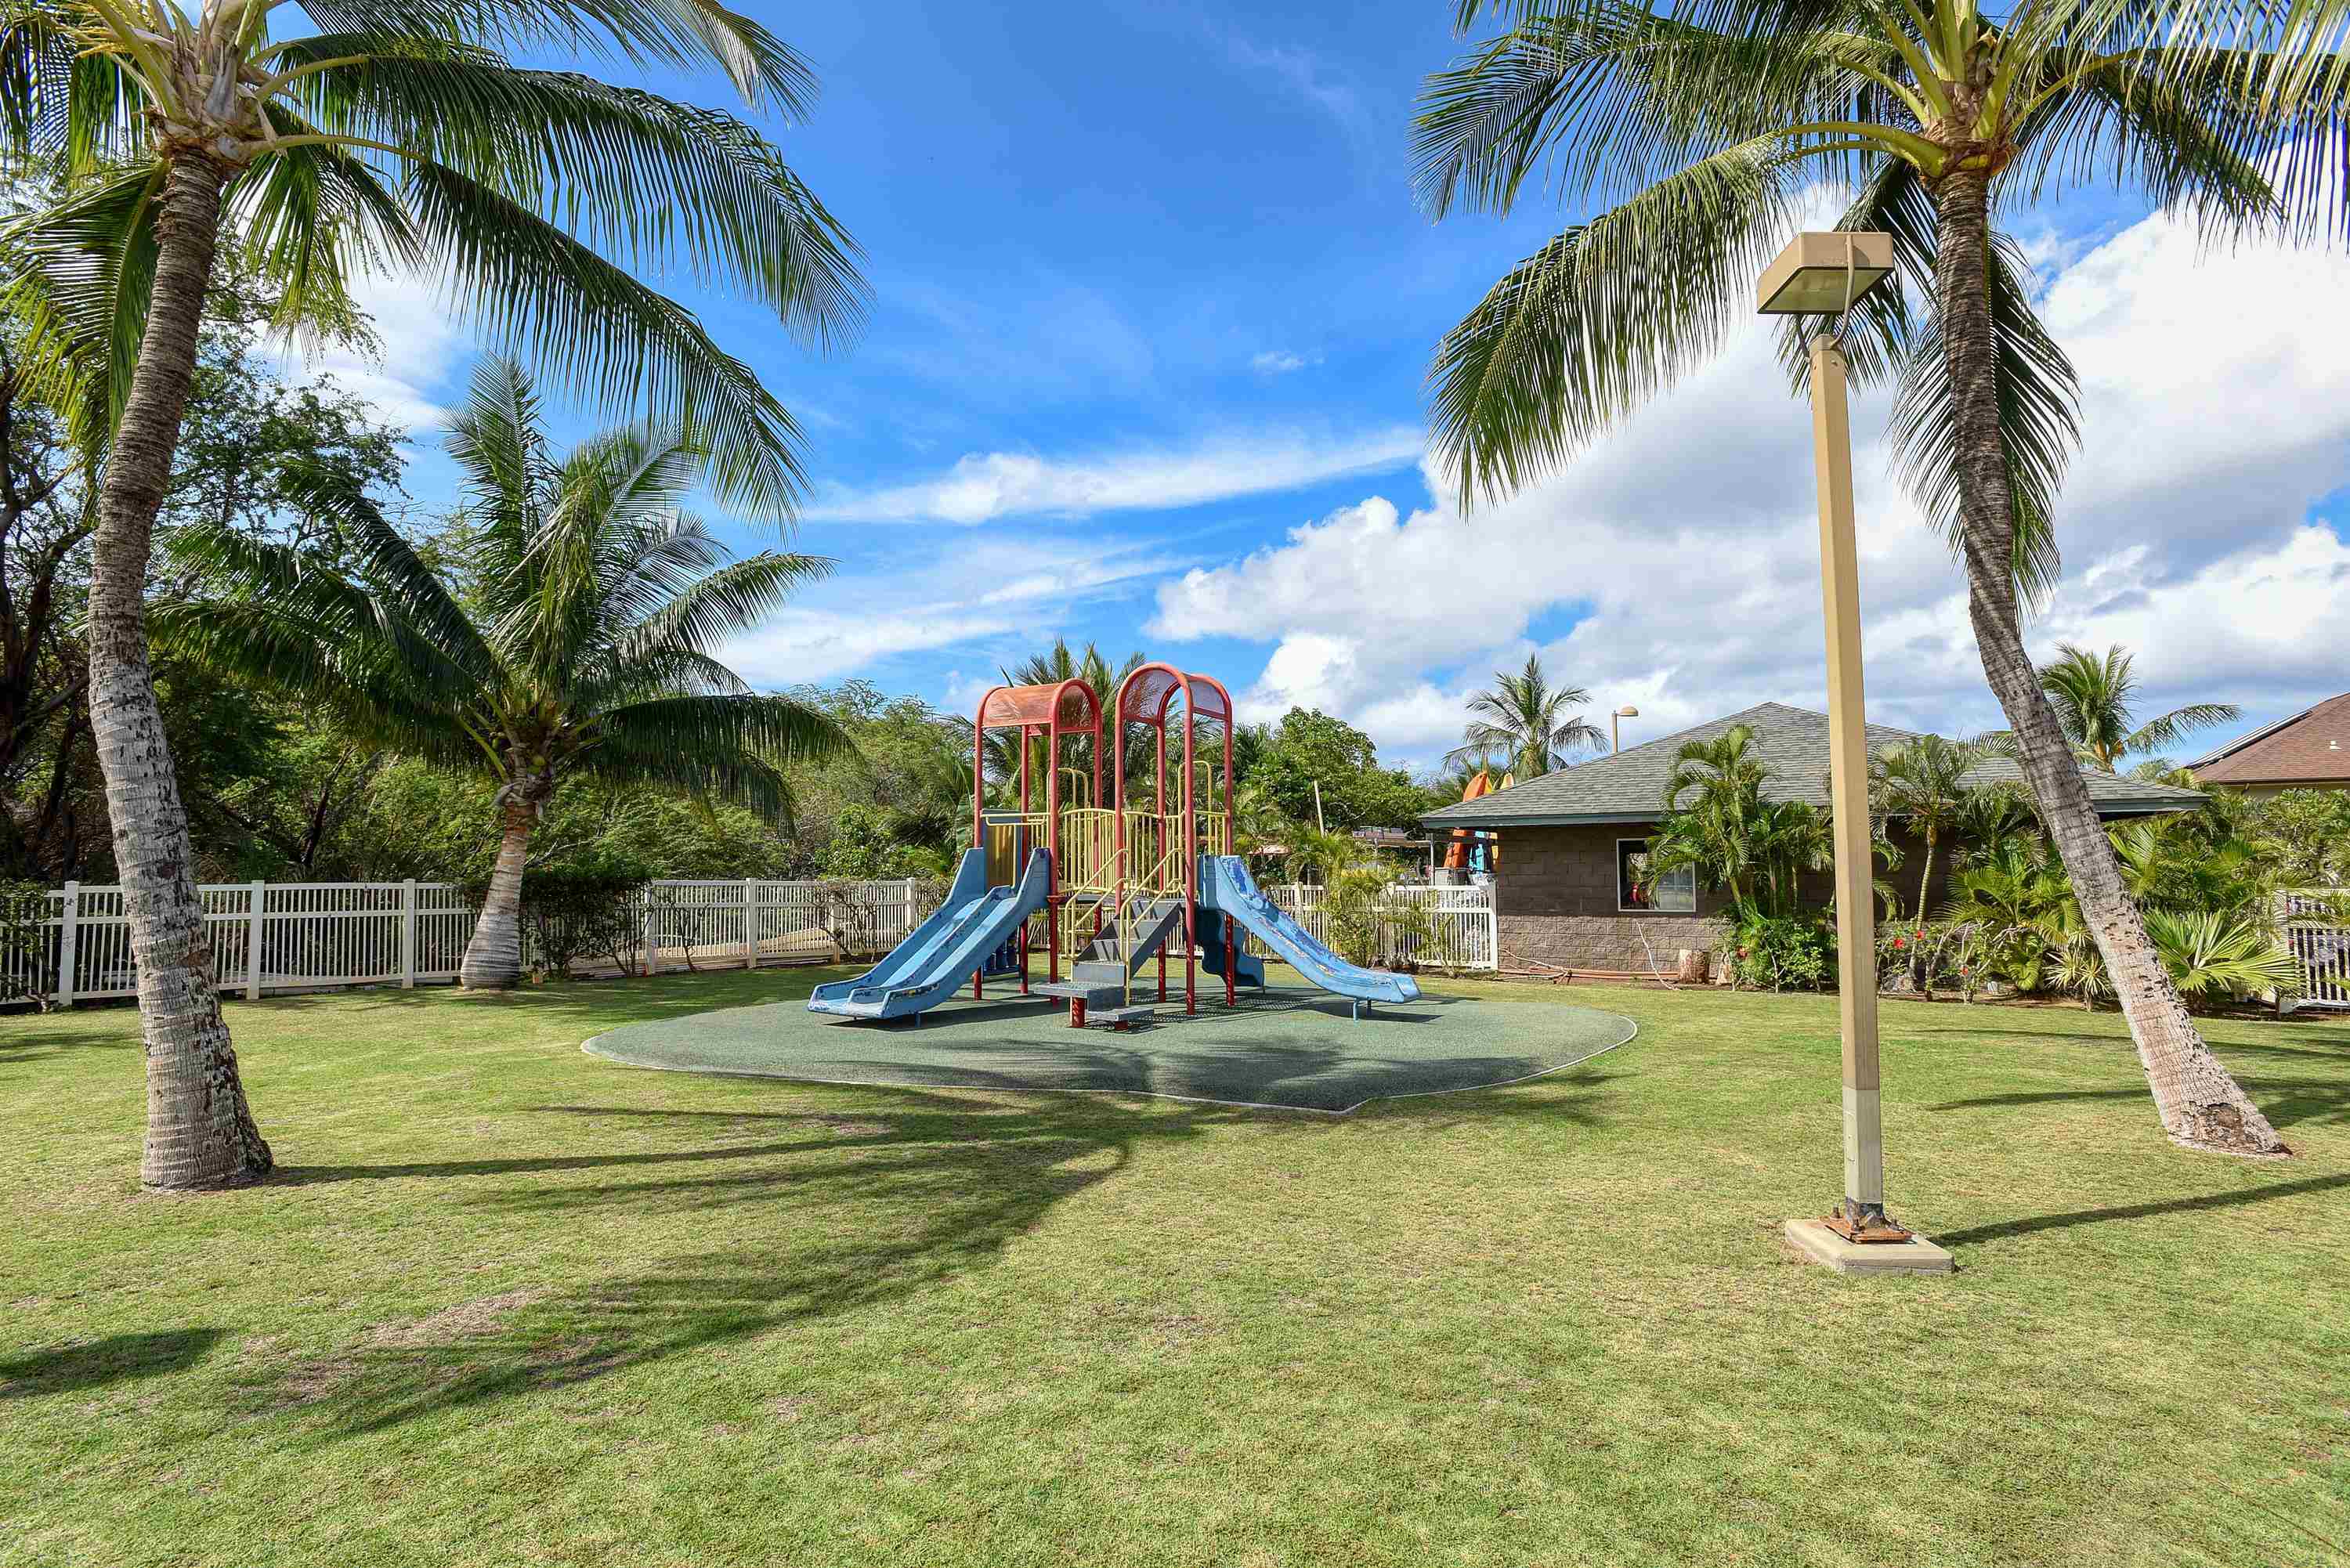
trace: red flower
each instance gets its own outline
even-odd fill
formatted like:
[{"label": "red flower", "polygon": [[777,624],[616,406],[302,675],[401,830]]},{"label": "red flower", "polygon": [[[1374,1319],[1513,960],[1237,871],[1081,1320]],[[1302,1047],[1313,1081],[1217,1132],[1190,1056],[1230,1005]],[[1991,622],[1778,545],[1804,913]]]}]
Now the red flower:
[{"label": "red flower", "polygon": [[1919,928],[1915,933],[1916,940],[1922,941],[1926,935],[1923,929]]},{"label": "red flower", "polygon": [[1898,936],[1893,939],[1892,945],[1894,949],[1898,950],[1906,949],[1907,945],[1906,940]]}]

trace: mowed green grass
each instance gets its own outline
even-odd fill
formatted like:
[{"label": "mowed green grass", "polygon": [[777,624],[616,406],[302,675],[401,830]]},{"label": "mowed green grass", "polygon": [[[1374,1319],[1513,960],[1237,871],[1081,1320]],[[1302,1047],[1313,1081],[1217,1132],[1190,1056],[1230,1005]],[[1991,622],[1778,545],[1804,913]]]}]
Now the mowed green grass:
[{"label": "mowed green grass", "polygon": [[158,1197],[135,1186],[142,1096],[134,1016],[125,1009],[0,1020],[0,1165],[11,1210],[0,1303],[0,1563],[1124,1564],[2327,1563],[2350,1548],[2350,1030],[2335,1023],[2215,1023],[2221,1052],[2300,1153],[2263,1163],[2185,1154],[2163,1139],[2118,1020],[2075,1012],[1887,1004],[1887,1173],[1897,1212],[1957,1251],[1955,1277],[1850,1280],[1791,1259],[1780,1223],[1825,1208],[1840,1189],[1836,1051],[1830,1000],[1601,989],[1461,988],[1532,1010],[1569,1000],[1633,1015],[1640,1037],[1586,1066],[1518,1087],[1375,1106],[1346,1120],[1118,1096],[887,1090],[630,1070],[582,1054],[582,1039],[623,1022],[802,995],[819,975],[803,971],[569,984],[504,998],[389,992],[230,1004],[250,1093],[284,1168],[269,1185],[226,1195]]}]

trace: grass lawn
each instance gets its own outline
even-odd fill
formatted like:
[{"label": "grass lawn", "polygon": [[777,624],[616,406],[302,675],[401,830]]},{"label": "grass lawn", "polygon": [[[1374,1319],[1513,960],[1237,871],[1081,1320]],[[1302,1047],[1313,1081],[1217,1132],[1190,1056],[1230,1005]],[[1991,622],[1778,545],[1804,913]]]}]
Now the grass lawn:
[{"label": "grass lawn", "polygon": [[1563,1075],[1483,1093],[1375,1105],[1346,1120],[1125,1096],[882,1089],[631,1070],[582,1054],[579,1041],[621,1023],[802,995],[820,974],[802,971],[577,983],[504,998],[387,991],[229,1005],[256,1112],[285,1168],[269,1185],[224,1196],[154,1197],[136,1189],[140,1064],[128,1009],[0,1020],[0,1184],[15,1211],[0,1301],[0,1563],[1195,1564],[2332,1563],[2350,1552],[2350,1027],[2225,1022],[2215,1039],[2300,1158],[2263,1164],[2181,1153],[2162,1138],[2118,1019],[2063,1011],[1886,1005],[1887,1140],[1895,1210],[1957,1251],[1957,1276],[1856,1281],[1792,1261],[1780,1222],[1825,1209],[1841,1186],[1834,1011],[1826,999],[1459,987],[1530,1011],[1570,1000],[1633,1016],[1634,1043]]}]

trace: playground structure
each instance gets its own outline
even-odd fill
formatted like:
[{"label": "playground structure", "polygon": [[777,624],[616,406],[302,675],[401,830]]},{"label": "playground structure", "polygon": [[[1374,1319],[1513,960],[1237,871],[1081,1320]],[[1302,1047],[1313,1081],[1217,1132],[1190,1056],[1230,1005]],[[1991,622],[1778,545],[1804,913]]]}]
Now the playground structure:
[{"label": "playground structure", "polygon": [[[808,1010],[857,1018],[918,1017],[970,982],[981,1000],[991,979],[1016,984],[1016,994],[1066,1000],[1074,1027],[1090,1021],[1122,1028],[1151,1009],[1134,999],[1141,969],[1155,961],[1155,1001],[1167,1002],[1172,949],[1180,949],[1186,1014],[1197,1012],[1200,969],[1222,981],[1226,1006],[1237,1005],[1240,986],[1264,987],[1263,962],[1240,951],[1240,930],[1250,930],[1315,984],[1348,998],[1357,1017],[1369,1002],[1413,1001],[1419,992],[1409,977],[1352,965],[1322,944],[1263,895],[1232,849],[1232,704],[1227,689],[1211,678],[1150,662],[1128,674],[1105,715],[1094,691],[1080,680],[990,689],[977,708],[973,739],[973,841],[941,906],[866,976],[817,987]],[[1014,732],[1006,786],[1015,804],[990,809],[986,800],[989,737]],[[1146,743],[1154,758],[1148,799],[1135,799],[1127,759]],[[1047,978],[1036,981],[1032,968],[1041,949]],[[1211,780],[1202,810],[1201,774]]]}]

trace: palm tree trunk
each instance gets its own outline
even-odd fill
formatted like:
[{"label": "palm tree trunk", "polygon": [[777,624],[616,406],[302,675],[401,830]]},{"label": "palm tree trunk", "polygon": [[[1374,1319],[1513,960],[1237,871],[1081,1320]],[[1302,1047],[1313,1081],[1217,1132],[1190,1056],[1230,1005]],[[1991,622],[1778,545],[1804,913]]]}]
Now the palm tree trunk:
[{"label": "palm tree trunk", "polygon": [[135,967],[146,1063],[148,1116],[141,1179],[149,1186],[173,1189],[220,1188],[255,1181],[272,1168],[272,1155],[251,1115],[213,982],[209,935],[192,877],[192,848],[152,681],[144,628],[144,597],[153,526],[169,478],[197,356],[199,329],[214,256],[224,171],[201,155],[182,154],[171,162],[157,218],[158,258],[150,314],[99,495],[99,517],[92,548],[88,641],[91,727],[104,782]]},{"label": "palm tree trunk", "polygon": [[2013,505],[1998,405],[1997,346],[1988,301],[1988,189],[1981,172],[1964,170],[1946,176],[1935,192],[1939,230],[1936,285],[1960,472],[1961,550],[1970,592],[1970,615],[1986,674],[2017,739],[2018,760],[2106,963],[2165,1128],[2184,1146],[2240,1154],[2282,1154],[2291,1152],[2200,1038],[2122,884],[2116,858],[2096,816],[2085,779],[2023,647],[2012,575]]},{"label": "palm tree trunk", "polygon": [[518,780],[510,784],[504,795],[502,841],[482,909],[460,965],[460,984],[468,989],[508,989],[518,985],[523,971],[519,911],[530,834],[538,811],[539,794]]}]

